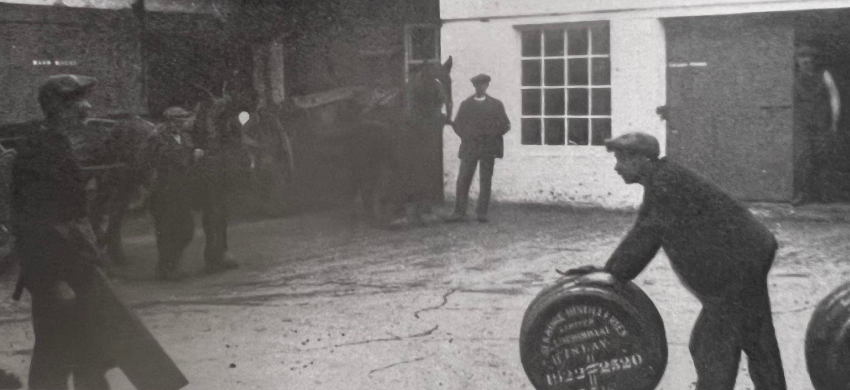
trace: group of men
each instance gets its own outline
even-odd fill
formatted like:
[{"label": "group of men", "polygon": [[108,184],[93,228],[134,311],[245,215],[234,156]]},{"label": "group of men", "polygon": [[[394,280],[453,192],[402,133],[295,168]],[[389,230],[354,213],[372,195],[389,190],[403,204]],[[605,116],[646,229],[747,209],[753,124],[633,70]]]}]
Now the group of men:
[{"label": "group of men", "polygon": [[[626,282],[636,277],[663,247],[679,277],[704,305],[691,336],[690,348],[697,371],[697,390],[733,389],[742,350],[749,356],[751,377],[757,389],[785,390],[785,381],[771,314],[767,280],[778,246],[775,237],[743,205],[696,174],[660,155],[658,140],[645,133],[627,133],[604,143],[617,159],[615,169],[625,182],[644,186],[644,199],[634,226],[601,269],[591,266],[570,270],[566,274],[580,274],[602,270]],[[109,362],[90,358],[91,349],[68,333],[75,329],[80,334],[91,335],[79,313],[87,311],[87,306],[63,306],[71,300],[84,301],[97,275],[98,255],[86,221],[84,183],[64,132],[68,128],[81,125],[89,106],[84,94],[94,83],[92,79],[75,76],[61,76],[50,79],[38,94],[47,119],[43,128],[30,136],[15,165],[13,203],[18,250],[21,254],[26,287],[33,296],[33,318],[36,331],[36,344],[30,376],[31,389],[64,388],[61,382],[72,372],[82,388],[108,388],[102,375]],[[207,175],[202,162],[214,151],[204,148],[192,131],[193,114],[178,107],[166,110],[167,122],[159,129],[144,150],[144,159],[153,171],[151,204],[160,256],[157,274],[166,279],[182,278],[176,263],[192,235],[193,174]],[[476,93],[463,102],[454,121],[450,121],[461,140],[459,155],[461,161],[455,208],[447,222],[465,221],[470,183],[479,165],[481,186],[476,215],[478,222],[487,222],[490,188],[495,159],[503,157],[503,136],[511,127],[502,102],[486,94],[491,78],[482,74],[471,79]],[[223,257],[221,250],[212,271],[224,269],[236,265]],[[182,376],[172,375],[168,388],[180,388]],[[78,324],[77,328],[57,327],[56,323]],[[207,228],[221,221],[205,221]]]},{"label": "group of men", "polygon": [[[786,384],[772,318],[767,280],[778,246],[775,236],[742,204],[697,174],[660,155],[658,140],[647,133],[628,133],[606,141],[605,146],[616,158],[615,170],[627,184],[641,184],[644,188],[644,198],[634,226],[612,254],[603,268],[591,265],[562,272],[567,275],[580,275],[593,272],[608,272],[625,283],[637,277],[662,247],[670,260],[674,270],[688,289],[694,293],[703,307],[691,335],[690,348],[697,374],[696,390],[730,390],[734,388],[742,352],[747,353],[753,383],[758,390],[785,390]],[[454,211],[446,222],[465,221],[469,184],[479,163],[481,188],[477,206],[477,221],[486,222],[494,159],[503,157],[502,137],[511,127],[501,102],[485,94],[491,77],[480,74],[471,80],[477,93],[464,101],[453,124],[461,142],[459,156],[461,164],[457,182],[457,198]]]}]

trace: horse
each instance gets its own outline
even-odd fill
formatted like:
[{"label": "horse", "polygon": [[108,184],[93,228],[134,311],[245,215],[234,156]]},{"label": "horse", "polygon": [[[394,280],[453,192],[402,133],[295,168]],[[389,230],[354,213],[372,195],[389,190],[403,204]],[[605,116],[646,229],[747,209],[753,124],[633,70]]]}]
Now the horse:
[{"label": "horse", "polygon": [[116,119],[91,118],[86,121],[87,135],[78,154],[84,172],[94,186],[89,208],[89,218],[99,244],[105,247],[107,257],[115,264],[120,265],[126,262],[121,239],[121,230],[124,219],[134,200],[145,188],[145,176],[137,156],[144,144],[156,130],[157,125],[139,117]]},{"label": "horse", "polygon": [[[402,122],[396,125],[402,129],[395,129],[390,126],[366,122],[362,124],[352,145],[354,158],[355,180],[363,206],[371,213],[372,217],[382,222],[398,218],[404,213],[405,205],[412,205],[412,223],[420,222],[427,204],[441,202],[443,177],[442,166],[442,137],[437,136],[442,132],[444,124],[449,123],[453,110],[451,73],[452,61],[451,55],[443,64],[431,62],[421,64],[411,69],[411,75],[405,89],[406,102]],[[446,115],[441,114],[445,105]]]}]

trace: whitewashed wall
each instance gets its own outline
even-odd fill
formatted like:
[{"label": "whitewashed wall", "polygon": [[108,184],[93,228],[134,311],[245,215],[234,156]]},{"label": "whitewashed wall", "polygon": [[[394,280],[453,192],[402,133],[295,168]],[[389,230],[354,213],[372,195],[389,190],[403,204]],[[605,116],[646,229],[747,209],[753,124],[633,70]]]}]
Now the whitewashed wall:
[{"label": "whitewashed wall", "polygon": [[476,18],[512,18],[520,16],[541,16],[549,14],[570,14],[621,11],[644,17],[649,16],[655,17],[720,14],[746,12],[767,12],[772,11],[846,7],[847,0],[591,0],[440,0],[441,18],[447,20]]},{"label": "whitewashed wall", "polygon": [[[600,206],[608,208],[631,208],[641,203],[642,187],[625,185],[613,169],[616,160],[602,146],[568,146],[520,145],[521,90],[520,34],[514,27],[519,21],[511,18],[487,21],[455,21],[444,24],[442,31],[442,51],[444,56],[453,55],[454,106],[474,92],[469,78],[483,72],[493,76],[489,93],[504,102],[513,127],[505,137],[505,159],[497,160],[493,183],[493,200],[504,201]],[[664,124],[655,113],[656,107],[665,103],[665,41],[660,21],[654,18],[621,18],[610,21],[612,74],[612,136],[632,131],[643,131],[656,135],[664,145]],[[457,154],[460,141],[450,127],[446,127],[444,137],[444,160],[447,198],[454,198],[456,177],[459,165]],[[560,17],[557,22],[592,20],[579,17]],[[524,18],[521,24],[536,24],[544,21]],[[477,196],[477,177],[470,195]]]}]

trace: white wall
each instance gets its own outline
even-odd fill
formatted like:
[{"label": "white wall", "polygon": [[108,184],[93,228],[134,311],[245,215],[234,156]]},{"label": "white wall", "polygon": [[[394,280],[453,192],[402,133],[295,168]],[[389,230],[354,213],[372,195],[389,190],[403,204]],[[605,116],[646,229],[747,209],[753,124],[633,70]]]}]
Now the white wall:
[{"label": "white wall", "polygon": [[569,14],[620,11],[636,14],[644,12],[643,16],[659,17],[704,15],[743,12],[765,12],[772,11],[847,7],[847,0],[595,0],[591,1],[581,0],[440,0],[441,19],[446,20],[477,18],[511,18],[519,16],[540,16],[550,14]]},{"label": "white wall", "polygon": [[[474,92],[468,79],[481,72],[492,76],[489,93],[504,102],[513,127],[505,137],[505,159],[497,160],[493,183],[493,200],[507,201],[600,206],[611,208],[627,208],[639,205],[643,191],[638,185],[626,186],[613,169],[615,159],[600,146],[568,146],[520,145],[521,98],[520,34],[514,27],[518,20],[500,19],[487,22],[474,21],[457,21],[446,23],[442,29],[442,51],[444,56],[452,55],[455,106]],[[621,18],[610,21],[612,73],[612,136],[639,130],[654,134],[664,145],[664,125],[655,113],[655,108],[665,102],[665,45],[661,23],[655,18]],[[457,153],[460,141],[450,127],[445,127],[444,157],[446,192],[449,198],[454,198],[456,177],[459,164]],[[578,21],[582,18],[560,17],[559,22]],[[537,20],[522,19],[523,24],[535,24]],[[477,183],[473,183],[472,197],[477,196]]]}]

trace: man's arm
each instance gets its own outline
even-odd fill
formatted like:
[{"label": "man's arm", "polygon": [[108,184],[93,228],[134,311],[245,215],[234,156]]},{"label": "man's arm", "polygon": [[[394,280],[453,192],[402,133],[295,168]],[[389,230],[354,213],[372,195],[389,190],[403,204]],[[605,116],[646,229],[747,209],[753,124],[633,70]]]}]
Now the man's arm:
[{"label": "man's arm", "polygon": [[611,256],[603,269],[622,280],[628,281],[634,279],[656,255],[661,246],[660,225],[655,216],[652,204],[643,204],[636,223]]},{"label": "man's arm", "polygon": [[501,101],[498,101],[497,114],[497,118],[496,127],[498,131],[498,136],[504,136],[511,128],[511,124],[503,104]]},{"label": "man's arm", "polygon": [[469,133],[469,109],[468,105],[466,101],[461,103],[454,121],[453,122],[453,130],[462,140],[468,137]]},{"label": "man's arm", "polygon": [[829,71],[824,71],[823,78],[829,95],[831,110],[831,131],[835,132],[840,118],[841,102],[840,94],[834,79]]},{"label": "man's arm", "polygon": [[158,142],[159,138],[158,136],[159,128],[156,132],[150,135],[143,141],[136,158],[140,172],[142,172],[142,177],[146,184],[148,185],[155,180],[155,171],[154,162],[158,153]]}]

